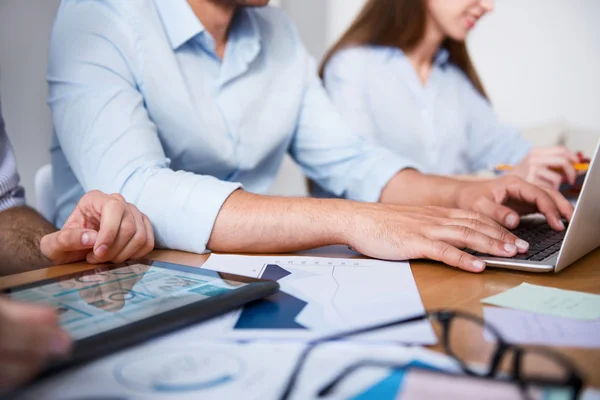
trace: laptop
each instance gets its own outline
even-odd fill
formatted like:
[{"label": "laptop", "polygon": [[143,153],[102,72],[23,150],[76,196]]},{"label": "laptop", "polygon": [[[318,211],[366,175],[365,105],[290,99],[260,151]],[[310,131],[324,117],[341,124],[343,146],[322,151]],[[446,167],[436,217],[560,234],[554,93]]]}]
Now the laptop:
[{"label": "laptop", "polygon": [[530,244],[529,252],[510,258],[503,258],[472,251],[468,251],[485,261],[488,267],[495,267],[533,272],[560,271],[600,246],[600,150],[600,142],[591,162],[571,221],[565,231],[559,232],[552,230],[542,216],[524,217],[519,227],[512,232]]}]

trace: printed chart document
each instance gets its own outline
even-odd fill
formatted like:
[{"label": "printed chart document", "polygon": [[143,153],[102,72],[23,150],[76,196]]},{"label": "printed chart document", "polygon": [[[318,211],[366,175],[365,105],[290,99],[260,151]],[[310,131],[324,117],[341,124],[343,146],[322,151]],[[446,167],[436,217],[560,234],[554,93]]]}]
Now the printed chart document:
[{"label": "printed chart document", "polygon": [[[425,310],[408,263],[388,262],[376,260],[289,256],[261,256],[212,255],[202,268],[246,276],[277,280],[281,286],[281,291],[277,294],[247,306],[240,310],[204,324],[204,330],[198,330],[205,338],[270,339],[303,339],[308,340],[325,335],[424,314]],[[357,337],[362,339],[391,341],[409,344],[435,344],[437,339],[429,321],[422,321],[367,334]]]},{"label": "printed chart document", "polygon": [[[95,399],[160,400],[213,400],[233,399],[256,400],[275,400],[279,398],[304,346],[301,342],[274,341],[269,343],[258,341],[247,343],[189,340],[198,327],[191,327],[185,335],[175,334],[111,356],[78,369],[69,371],[41,383],[14,399],[19,400],[72,400]],[[347,341],[328,343],[315,349],[302,368],[291,396],[292,400],[317,399],[319,390],[339,376],[342,371],[359,362],[365,364],[341,380],[326,399],[385,400],[436,398],[467,399],[461,387],[456,388],[456,379],[437,375],[411,375],[412,367],[433,371],[461,372],[459,365],[448,356],[421,348],[387,344],[367,344]],[[485,381],[476,389],[485,391],[489,399],[515,399],[516,395],[502,397],[490,382]],[[567,398],[544,393],[538,398],[563,400]],[[433,387],[436,396],[423,396],[423,392],[429,393]],[[481,400],[482,396],[470,398]],[[420,382],[413,381],[420,376]]]},{"label": "printed chart document", "polygon": [[561,317],[585,320],[592,320],[600,318],[600,295],[591,294],[582,292],[558,289],[549,287],[533,285],[526,283],[522,284],[509,290],[499,294],[482,300],[483,303],[503,307],[517,309]]},{"label": "printed chart document", "polygon": [[[300,341],[289,342],[281,341],[269,342],[259,341],[246,343],[215,341],[201,341],[193,338],[197,327],[192,327],[184,331],[105,358],[88,365],[61,374],[33,387],[14,399],[21,400],[66,400],[89,399],[165,400],[230,399],[261,400],[276,399],[280,396],[304,346]],[[458,371],[458,366],[446,356],[423,349],[390,344],[382,345],[368,345],[349,342],[327,343],[315,350],[303,368],[291,399],[313,399],[320,388],[333,379],[345,368],[359,361],[371,360],[403,365],[416,361],[441,369]],[[333,398],[393,400],[401,387],[402,377],[386,368],[367,368],[358,371],[343,381],[333,394]]]},{"label": "printed chart document", "polygon": [[584,321],[538,314],[524,311],[490,307],[484,307],[484,317],[487,322],[497,328],[505,339],[514,343],[573,347],[600,348],[600,319],[592,321],[584,320]]}]

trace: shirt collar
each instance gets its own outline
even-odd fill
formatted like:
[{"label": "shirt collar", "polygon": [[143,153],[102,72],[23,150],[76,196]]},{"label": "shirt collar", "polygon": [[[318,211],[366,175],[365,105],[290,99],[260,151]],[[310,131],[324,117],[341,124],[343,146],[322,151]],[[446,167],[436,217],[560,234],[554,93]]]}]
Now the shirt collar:
[{"label": "shirt collar", "polygon": [[255,53],[260,49],[261,39],[260,31],[256,17],[252,11],[244,6],[238,9],[234,18],[230,32],[230,39],[241,45],[240,48],[246,48],[249,53]]},{"label": "shirt collar", "polygon": [[154,0],[165,30],[173,50],[175,50],[206,29],[204,27],[191,8],[186,0]]},{"label": "shirt collar", "polygon": [[449,61],[449,51],[445,48],[443,47],[439,49],[434,58],[434,65],[436,65],[442,67],[446,67]]},{"label": "shirt collar", "polygon": [[259,25],[253,10],[245,7],[242,7],[237,10],[231,25],[224,62],[220,77],[220,83],[224,84],[234,79],[247,71],[252,63],[261,51],[261,37]]},{"label": "shirt collar", "polygon": [[[434,66],[446,67],[449,62],[449,56],[450,56],[449,52],[445,47],[441,47],[434,56],[433,63]],[[405,57],[407,56],[402,49],[395,47],[390,47],[389,57],[395,57],[398,53]]]}]

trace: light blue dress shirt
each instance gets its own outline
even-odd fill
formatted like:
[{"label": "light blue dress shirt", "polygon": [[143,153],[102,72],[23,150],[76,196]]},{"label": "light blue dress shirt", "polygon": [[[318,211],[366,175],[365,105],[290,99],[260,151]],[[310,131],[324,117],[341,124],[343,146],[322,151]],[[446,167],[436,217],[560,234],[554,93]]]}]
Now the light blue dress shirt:
[{"label": "light blue dress shirt", "polygon": [[215,55],[215,42],[184,0],[62,0],[52,34],[48,75],[49,98],[56,134],[52,153],[58,202],[57,223],[61,227],[84,191],[96,189],[106,192],[119,192],[149,217],[153,224],[159,246],[195,252],[205,251],[217,214],[228,196],[242,185],[249,192],[265,193],[275,178],[285,153],[289,152],[310,178],[335,195],[363,201],[376,201],[387,182],[401,169],[412,166],[409,162],[381,147],[367,145],[365,140],[345,124],[326,94],[316,73],[315,63],[306,51],[290,21],[276,8],[240,8],[234,17],[223,61]]},{"label": "light blue dress shirt", "polygon": [[5,131],[5,125],[2,116],[1,105],[0,107],[0,212],[1,212],[13,207],[25,205],[25,197],[23,188],[19,184],[20,180],[17,171],[16,159],[12,148]]},{"label": "light blue dress shirt", "polygon": [[440,50],[435,58],[429,80],[423,85],[409,60],[400,49],[388,47],[363,46],[345,49],[337,53],[327,65],[324,78],[327,91],[340,112],[363,135],[370,137],[395,153],[411,160],[424,173],[447,175],[469,174],[501,164],[519,163],[533,147],[517,131],[499,122],[487,100],[479,94],[462,71],[448,60],[448,52],[444,49]]}]

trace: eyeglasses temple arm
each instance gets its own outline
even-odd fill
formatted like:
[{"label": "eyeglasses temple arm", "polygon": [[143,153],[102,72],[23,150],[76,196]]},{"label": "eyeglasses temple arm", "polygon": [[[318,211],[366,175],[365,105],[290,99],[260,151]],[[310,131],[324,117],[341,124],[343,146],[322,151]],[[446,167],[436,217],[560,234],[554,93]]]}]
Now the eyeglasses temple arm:
[{"label": "eyeglasses temple arm", "polygon": [[395,326],[408,323],[415,322],[428,318],[430,314],[422,314],[417,316],[407,318],[400,320],[393,321],[349,331],[342,332],[316,339],[308,343],[307,347],[304,349],[299,358],[280,398],[282,400],[287,400],[289,397],[293,389],[299,373],[305,361],[312,350],[317,346],[322,343],[370,332]]}]

